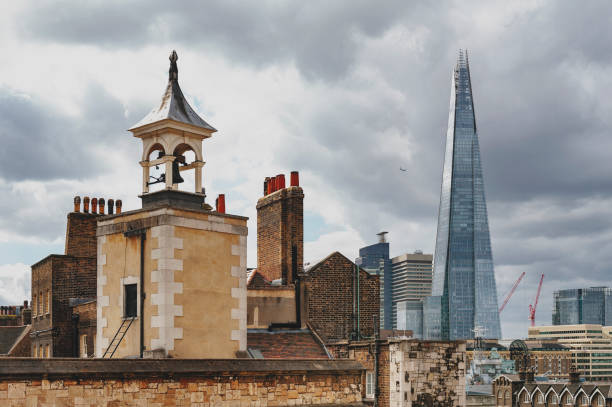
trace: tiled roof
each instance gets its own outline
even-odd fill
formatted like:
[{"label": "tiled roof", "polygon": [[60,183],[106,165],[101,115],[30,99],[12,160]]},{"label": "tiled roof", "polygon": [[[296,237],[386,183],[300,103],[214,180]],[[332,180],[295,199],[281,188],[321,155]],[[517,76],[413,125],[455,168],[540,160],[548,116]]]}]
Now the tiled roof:
[{"label": "tiled roof", "polygon": [[260,351],[264,359],[329,359],[323,347],[318,342],[309,330],[275,330],[273,331],[252,329],[247,331],[247,348],[251,351]]},{"label": "tiled roof", "polygon": [[271,282],[266,279],[263,275],[256,270],[254,270],[248,273],[247,280],[247,287],[253,289],[263,288],[267,288],[272,286]]},{"label": "tiled roof", "polygon": [[7,354],[11,349],[15,343],[16,340],[20,337],[23,332],[29,326],[7,326],[3,327],[0,327],[0,354]]}]

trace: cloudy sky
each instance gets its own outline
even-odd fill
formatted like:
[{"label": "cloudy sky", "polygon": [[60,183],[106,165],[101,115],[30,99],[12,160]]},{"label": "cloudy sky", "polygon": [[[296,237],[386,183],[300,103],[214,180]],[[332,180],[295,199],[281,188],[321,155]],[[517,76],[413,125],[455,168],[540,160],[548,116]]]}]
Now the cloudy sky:
[{"label": "cloudy sky", "polygon": [[51,253],[63,253],[66,213],[71,210],[74,194],[123,199],[125,210],[138,208],[141,180],[139,140],[126,131],[158,103],[166,83],[169,51],[177,49],[180,84],[191,103],[219,132],[205,142],[204,182],[209,198],[225,192],[228,212],[250,217],[249,266],[256,266],[255,209],[264,177],[299,169],[305,193],[305,261],[313,262],[336,250],[354,259],[360,246],[375,242],[377,231],[388,230],[393,256],[418,249],[433,252],[452,70],[459,48],[468,48],[483,164],[499,298],[503,297],[523,270],[528,273],[501,318],[505,338],[526,336],[528,305],[533,299],[541,272],[546,276],[536,322],[550,323],[553,289],[609,284],[612,265],[612,27],[612,3],[605,1],[479,1],[322,1],[292,2],[182,1],[103,1],[89,2],[2,2],[0,17],[0,265],[0,302],[15,304],[29,297],[29,265]]}]

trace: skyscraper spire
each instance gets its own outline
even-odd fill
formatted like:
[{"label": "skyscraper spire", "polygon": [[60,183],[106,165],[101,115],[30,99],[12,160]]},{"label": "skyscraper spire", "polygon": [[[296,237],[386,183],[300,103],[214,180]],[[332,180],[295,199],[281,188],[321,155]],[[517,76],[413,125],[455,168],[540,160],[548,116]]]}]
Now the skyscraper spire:
[{"label": "skyscraper spire", "polygon": [[482,327],[484,338],[502,338],[497,305],[497,296],[490,240],[479,145],[476,126],[467,51],[459,50],[457,64],[453,72],[445,157],[441,190],[438,224],[434,262],[434,272],[432,294],[425,302],[424,313],[425,335],[431,339],[473,339],[475,327]]}]

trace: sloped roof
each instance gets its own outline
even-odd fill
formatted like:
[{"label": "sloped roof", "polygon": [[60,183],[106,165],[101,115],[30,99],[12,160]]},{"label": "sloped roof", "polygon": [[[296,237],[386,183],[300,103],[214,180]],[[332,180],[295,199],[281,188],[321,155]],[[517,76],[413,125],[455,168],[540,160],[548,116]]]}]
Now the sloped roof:
[{"label": "sloped roof", "polygon": [[10,326],[0,327],[0,354],[6,355],[11,349],[17,340],[28,327],[28,325],[24,326]]},{"label": "sloped roof", "polygon": [[179,58],[174,50],[170,56],[170,61],[169,80],[161,101],[160,105],[156,107],[140,121],[131,128],[133,129],[138,128],[146,125],[167,119],[196,126],[213,132],[217,130],[210,125],[198,115],[188,103],[183,94],[178,82],[178,70],[176,62]]},{"label": "sloped roof", "polygon": [[276,330],[272,331],[256,329],[251,329],[247,331],[247,347],[250,351],[255,350],[261,352],[264,359],[330,359],[320,343],[316,339],[310,330]]}]

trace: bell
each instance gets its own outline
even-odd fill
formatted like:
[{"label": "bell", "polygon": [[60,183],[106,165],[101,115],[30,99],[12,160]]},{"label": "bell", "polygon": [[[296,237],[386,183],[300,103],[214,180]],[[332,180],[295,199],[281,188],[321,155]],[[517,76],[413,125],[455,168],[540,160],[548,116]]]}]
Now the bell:
[{"label": "bell", "polygon": [[172,179],[172,183],[175,184],[183,183],[184,179],[181,177],[179,169],[178,160],[175,159],[172,163],[172,174],[173,172]]}]

